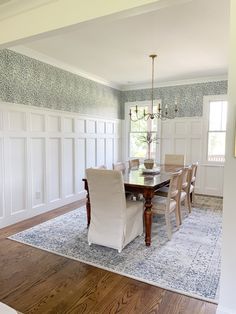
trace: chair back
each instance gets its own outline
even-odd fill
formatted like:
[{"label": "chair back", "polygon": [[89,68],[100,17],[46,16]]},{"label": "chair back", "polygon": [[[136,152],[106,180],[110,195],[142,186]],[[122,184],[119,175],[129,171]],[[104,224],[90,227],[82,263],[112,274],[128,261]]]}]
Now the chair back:
[{"label": "chair back", "polygon": [[125,163],[121,162],[116,162],[118,163],[113,164],[113,170],[114,170],[123,171],[121,172],[125,171],[126,167]]},{"label": "chair back", "polygon": [[182,170],[179,171],[174,173],[172,173],[169,186],[168,195],[167,197],[169,201],[172,198],[177,200],[180,194],[182,186]]},{"label": "chair back", "polygon": [[125,222],[124,218],[126,214],[126,203],[124,185],[122,173],[120,171],[112,170],[93,169],[86,169],[86,175],[88,184],[91,209],[91,218],[88,236],[89,238],[90,233],[97,236],[98,243],[104,242],[104,237],[108,237],[106,242],[116,242],[116,239],[121,237],[124,231]]},{"label": "chair back", "polygon": [[189,177],[191,177],[192,171],[192,170],[191,166],[187,166],[189,167],[184,167],[182,171],[182,189],[184,190],[188,187],[189,183]]},{"label": "chair back", "polygon": [[196,179],[196,175],[198,166],[198,162],[194,163],[192,165],[192,173],[191,182],[194,183],[195,183]]},{"label": "chair back", "polygon": [[96,169],[107,169],[107,167],[105,165],[101,165],[95,168]]},{"label": "chair back", "polygon": [[165,161],[164,161],[166,165],[179,165],[183,166],[185,162],[185,158],[184,155],[178,154],[166,154],[165,157]]},{"label": "chair back", "polygon": [[133,160],[129,160],[129,168],[132,169],[138,169],[140,164],[140,163],[139,159],[131,159]]}]

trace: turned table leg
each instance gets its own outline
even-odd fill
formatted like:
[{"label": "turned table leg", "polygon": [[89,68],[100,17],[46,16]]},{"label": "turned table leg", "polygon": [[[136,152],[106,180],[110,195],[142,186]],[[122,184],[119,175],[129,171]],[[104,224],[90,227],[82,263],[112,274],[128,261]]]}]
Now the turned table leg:
[{"label": "turned table leg", "polygon": [[89,193],[88,184],[86,179],[83,179],[84,185],[84,189],[85,189],[87,193],[86,198],[86,203],[87,219],[87,228],[88,228],[90,224],[91,214],[91,209],[90,200]]},{"label": "turned table leg", "polygon": [[88,228],[90,224],[91,214],[91,209],[90,202],[89,193],[87,193],[86,202],[87,217],[87,228]]},{"label": "turned table leg", "polygon": [[154,195],[154,191],[150,190],[146,190],[144,193],[145,204],[144,205],[145,209],[144,213],[145,231],[145,240],[146,246],[150,246],[151,244],[151,236],[152,218],[152,209],[151,211],[152,205],[152,199]]}]

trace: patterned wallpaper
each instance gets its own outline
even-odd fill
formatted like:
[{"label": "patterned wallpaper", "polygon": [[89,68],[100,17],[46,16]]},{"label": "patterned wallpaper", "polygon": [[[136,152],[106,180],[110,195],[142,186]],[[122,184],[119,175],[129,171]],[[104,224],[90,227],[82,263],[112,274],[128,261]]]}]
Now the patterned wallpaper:
[{"label": "patterned wallpaper", "polygon": [[[0,100],[10,102],[49,108],[99,116],[110,118],[117,118],[124,119],[124,106],[125,102],[151,100],[151,90],[147,89],[124,91],[120,91],[95,82],[58,68],[28,57],[14,52],[10,50],[5,49],[0,51]],[[177,116],[185,117],[196,116],[202,116],[203,96],[210,95],[227,94],[227,81],[220,81],[216,82],[200,83],[195,84],[154,88],[154,99],[161,99],[164,106],[167,104],[173,112],[175,98],[177,98],[179,106],[179,110]]]},{"label": "patterned wallpaper", "polygon": [[[162,99],[162,105],[166,105],[170,108],[170,112],[174,112],[174,107],[175,97],[177,98],[179,110],[176,116],[183,117],[202,116],[203,112],[203,96],[212,95],[227,94],[227,81],[220,81],[216,82],[198,83],[197,84],[162,87],[154,89],[154,99]],[[138,101],[151,100],[151,89],[143,89],[141,90],[136,90],[124,91],[122,94],[122,100],[123,104],[126,102]],[[124,114],[124,106],[123,108],[123,116]]]},{"label": "patterned wallpaper", "polygon": [[122,118],[121,92],[117,90],[81,77],[77,75],[39,61],[6,49],[0,51],[0,99],[3,101],[49,108],[99,116],[110,118]]}]

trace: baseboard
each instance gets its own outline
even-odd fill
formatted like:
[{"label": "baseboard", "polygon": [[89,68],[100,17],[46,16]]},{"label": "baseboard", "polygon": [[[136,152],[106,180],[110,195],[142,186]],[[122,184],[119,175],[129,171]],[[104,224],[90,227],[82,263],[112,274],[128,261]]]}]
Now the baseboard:
[{"label": "baseboard", "polygon": [[229,308],[218,305],[217,309],[216,314],[236,314],[236,310],[229,309]]},{"label": "baseboard", "polygon": [[15,216],[13,215],[4,220],[4,222],[0,220],[0,229],[1,229],[14,224],[25,220],[36,216],[47,212],[63,206],[86,198],[86,192],[83,190],[72,196],[61,199],[56,200],[45,204],[42,204],[42,206],[31,208],[26,209],[22,211],[21,215]]}]

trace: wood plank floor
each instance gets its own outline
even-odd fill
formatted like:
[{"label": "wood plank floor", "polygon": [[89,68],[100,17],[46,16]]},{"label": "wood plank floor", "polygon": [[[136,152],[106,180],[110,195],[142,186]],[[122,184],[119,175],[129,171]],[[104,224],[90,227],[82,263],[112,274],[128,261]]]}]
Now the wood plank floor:
[{"label": "wood plank floor", "polygon": [[33,218],[28,220],[0,230],[0,301],[10,306],[23,313],[62,314],[73,313],[77,314],[84,313],[135,313],[140,314],[144,313],[171,314],[215,314],[216,310],[216,305],[178,294],[131,279],[103,270],[22,244],[6,239],[7,235],[8,236],[79,207],[82,205],[82,202],[77,202]]}]

